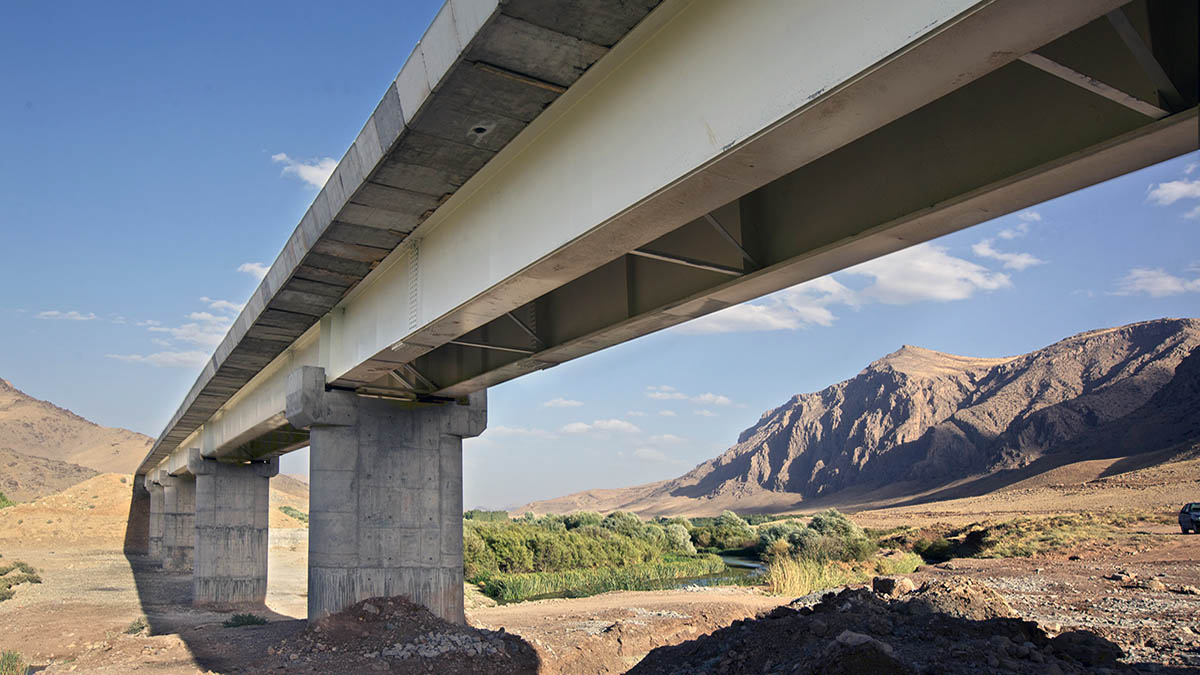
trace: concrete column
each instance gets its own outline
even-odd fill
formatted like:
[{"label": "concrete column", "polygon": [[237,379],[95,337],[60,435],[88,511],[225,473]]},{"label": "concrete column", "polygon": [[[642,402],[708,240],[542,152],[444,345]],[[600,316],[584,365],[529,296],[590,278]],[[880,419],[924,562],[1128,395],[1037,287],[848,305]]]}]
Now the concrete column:
[{"label": "concrete column", "polygon": [[158,481],[159,470],[145,475],[145,486],[150,495],[148,554],[150,558],[161,561],[162,555],[164,489]]},{"label": "concrete column", "polygon": [[193,576],[193,605],[206,607],[229,608],[261,605],[265,600],[267,586],[268,552],[269,479],[278,473],[278,459],[244,464],[226,463],[202,458],[196,449],[189,453],[188,468],[195,477],[195,542]]},{"label": "concrete column", "polygon": [[305,367],[293,372],[288,381],[287,418],[293,426],[310,429],[310,498],[308,616],[310,623],[372,596],[405,596],[447,620],[463,624],[462,475],[462,438],[480,435],[486,426],[486,392],[473,393],[466,403],[419,404],[360,397],[348,392],[325,391],[324,369]]},{"label": "concrete column", "polygon": [[163,568],[170,571],[182,572],[192,570],[196,535],[195,524],[196,481],[194,477],[185,475],[180,477],[166,476],[159,479],[163,488],[162,546]]}]

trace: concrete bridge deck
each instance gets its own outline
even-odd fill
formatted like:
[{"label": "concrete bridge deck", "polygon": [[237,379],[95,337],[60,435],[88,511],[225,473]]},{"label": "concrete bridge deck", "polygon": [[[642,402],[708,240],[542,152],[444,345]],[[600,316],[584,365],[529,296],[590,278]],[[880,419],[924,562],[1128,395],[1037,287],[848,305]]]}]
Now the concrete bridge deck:
[{"label": "concrete bridge deck", "polygon": [[198,601],[216,605],[259,601],[266,582],[259,495],[280,454],[312,445],[310,616],[315,618],[369,595],[408,593],[449,618],[461,615],[461,465],[461,439],[484,430],[485,388],[1197,149],[1197,3],[1162,0],[942,0],[823,2],[451,0],[442,8],[139,469],[150,492],[151,550],[174,568],[194,566]]}]

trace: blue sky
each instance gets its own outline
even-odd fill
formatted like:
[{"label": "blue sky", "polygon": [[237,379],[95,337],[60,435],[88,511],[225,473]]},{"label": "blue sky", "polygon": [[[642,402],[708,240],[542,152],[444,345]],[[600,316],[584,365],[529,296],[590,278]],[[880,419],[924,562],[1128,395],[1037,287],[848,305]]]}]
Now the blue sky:
[{"label": "blue sky", "polygon": [[[439,3],[413,2],[354,7],[301,3],[122,4],[119,11],[94,3],[8,4],[0,41],[0,329],[0,376],[34,396],[50,400],[97,422],[157,435],[193,382],[197,371],[306,209],[335,156],[340,158],[434,14]],[[465,445],[467,506],[502,506],[594,487],[616,487],[672,477],[723,450],[762,413],[796,393],[819,390],[905,343],[980,357],[1021,353],[1083,330],[1153,318],[1200,315],[1200,155],[1194,153],[773,296],[491,389],[489,432]],[[303,471],[304,452],[285,458],[285,471]]]}]

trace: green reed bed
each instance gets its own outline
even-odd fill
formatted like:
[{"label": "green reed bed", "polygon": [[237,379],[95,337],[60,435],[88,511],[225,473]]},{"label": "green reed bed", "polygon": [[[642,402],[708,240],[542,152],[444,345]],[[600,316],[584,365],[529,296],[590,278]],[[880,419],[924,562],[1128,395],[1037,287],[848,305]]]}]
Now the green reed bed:
[{"label": "green reed bed", "polygon": [[484,593],[501,602],[517,602],[534,598],[554,596],[582,597],[615,590],[653,590],[662,588],[677,580],[718,574],[725,571],[725,563],[716,555],[707,554],[693,557],[672,557],[657,561],[624,566],[569,570],[553,572],[507,573],[485,573],[474,579],[482,588]]}]

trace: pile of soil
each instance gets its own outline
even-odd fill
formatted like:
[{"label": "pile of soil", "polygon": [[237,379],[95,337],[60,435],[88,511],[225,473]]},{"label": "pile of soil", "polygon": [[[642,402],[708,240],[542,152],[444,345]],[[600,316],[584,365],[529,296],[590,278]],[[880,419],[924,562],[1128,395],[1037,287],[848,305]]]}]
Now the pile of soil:
[{"label": "pile of soil", "polygon": [[246,666],[243,672],[284,671],[291,673],[359,673],[380,672],[502,675],[538,672],[539,660],[533,647],[517,636],[505,632],[484,630],[447,622],[433,615],[429,610],[402,597],[368,599],[330,616],[268,648],[266,657]]},{"label": "pile of soil", "polygon": [[1067,632],[1053,637],[1032,621],[1020,620],[1000,595],[969,579],[934,580],[907,594],[908,583],[876,583],[879,592],[861,588],[800,599],[757,618],[742,621],[698,639],[653,651],[628,673],[632,675],[735,673],[839,674],[844,673],[963,673],[998,672],[1039,674],[1096,672],[1107,667],[1112,672],[1133,672],[1118,660],[1124,654],[1117,645],[1088,631]]}]

